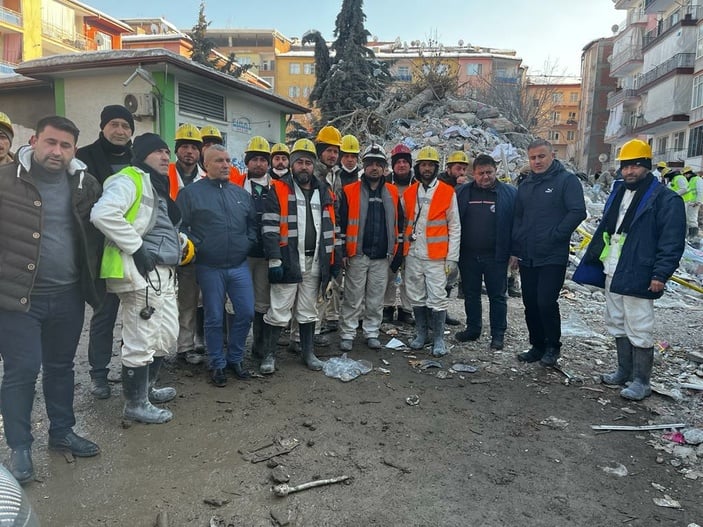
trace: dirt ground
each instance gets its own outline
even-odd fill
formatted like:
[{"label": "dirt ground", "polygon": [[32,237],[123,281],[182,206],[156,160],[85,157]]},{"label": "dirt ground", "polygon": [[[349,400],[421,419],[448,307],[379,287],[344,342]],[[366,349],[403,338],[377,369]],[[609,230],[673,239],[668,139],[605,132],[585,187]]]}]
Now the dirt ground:
[{"label": "dirt ground", "polygon": [[[677,410],[661,415],[662,396],[655,395],[645,403],[629,403],[594,379],[595,371],[610,369],[614,355],[612,344],[604,339],[603,349],[589,351],[578,338],[565,337],[562,364],[584,381],[567,383],[559,371],[518,363],[514,353],[527,348],[520,299],[510,299],[510,324],[504,352],[488,352],[488,336],[478,342],[460,345],[447,336],[452,352],[441,360],[444,372],[457,361],[478,367],[478,372],[437,377],[437,369],[419,370],[410,366],[407,352],[371,352],[359,341],[350,355],[390,370],[388,375],[375,370],[346,384],[305,369],[296,356],[281,348],[276,375],[246,382],[231,380],[225,389],[208,384],[204,367],[173,363],[162,375],[163,382],[176,387],[180,395],[169,405],[176,418],[166,425],[122,424],[120,386],[114,383],[111,399],[97,402],[90,397],[85,332],[77,357],[76,429],[100,444],[103,453],[96,458],[70,460],[47,450],[46,420],[41,395],[36,401],[34,457],[38,479],[25,487],[45,526],[119,526],[152,527],[159,513],[166,513],[169,526],[315,526],[607,526],[684,526],[703,523],[703,479],[685,479],[673,464],[673,456],[652,447],[652,438],[661,432],[595,432],[591,424],[637,425],[675,421]],[[293,485],[320,478],[350,475],[349,482],[304,491],[280,499],[271,493],[272,462],[247,462],[241,454],[277,440],[300,442],[293,450],[276,458]],[[701,349],[700,312],[683,312],[690,337]],[[690,399],[685,414],[691,425],[703,426],[701,394]],[[675,343],[674,326],[659,309],[659,336]],[[662,508],[652,501],[667,495],[680,502],[680,509]],[[604,333],[601,314],[593,312],[588,322],[596,331]],[[578,311],[579,304],[562,299],[562,315]],[[621,478],[602,469],[624,465],[629,475]],[[338,355],[336,336],[332,347],[318,350],[322,356]],[[461,300],[452,300],[452,312],[461,314]],[[410,406],[405,398],[419,396],[419,405]],[[602,358],[600,368],[593,365],[590,356]],[[9,452],[3,443],[0,455],[5,460]],[[428,353],[416,353],[417,359],[429,358]]]}]

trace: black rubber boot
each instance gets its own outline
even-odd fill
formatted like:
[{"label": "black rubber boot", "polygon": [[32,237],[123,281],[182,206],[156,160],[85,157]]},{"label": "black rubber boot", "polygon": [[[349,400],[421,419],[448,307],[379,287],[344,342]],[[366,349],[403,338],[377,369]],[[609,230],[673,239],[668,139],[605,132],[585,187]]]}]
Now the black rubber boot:
[{"label": "black rubber boot", "polygon": [[282,328],[264,323],[262,331],[263,355],[259,369],[260,373],[266,375],[273,374],[275,371],[275,361],[277,349],[277,342],[281,332]]},{"label": "black rubber boot", "polygon": [[546,347],[544,354],[540,360],[540,364],[546,367],[551,367],[556,366],[558,359],[560,355],[560,347]]},{"label": "black rubber boot", "polygon": [[432,328],[434,337],[433,340],[432,355],[435,357],[440,357],[445,355],[448,353],[444,341],[444,333],[446,317],[446,311],[436,311],[432,310]]},{"label": "black rubber boot", "polygon": [[628,387],[623,389],[620,394],[623,398],[631,400],[639,401],[651,395],[652,392],[650,384],[651,373],[653,364],[653,348],[642,348],[633,346],[633,380]]},{"label": "black rubber boot", "polygon": [[303,361],[310,370],[317,371],[322,370],[324,363],[317,358],[314,353],[314,347],[313,342],[314,338],[315,322],[311,323],[299,324],[300,339],[301,345],[301,349]]},{"label": "black rubber boot", "polygon": [[428,334],[429,314],[430,310],[423,306],[418,307],[413,307],[413,311],[416,324],[415,326],[416,330],[416,334],[414,338],[410,343],[410,347],[413,349],[421,349],[425,346]]},{"label": "black rubber boot", "polygon": [[106,376],[101,376],[90,379],[92,385],[90,393],[97,399],[108,399],[111,395],[111,388],[109,384]]},{"label": "black rubber boot", "polygon": [[149,366],[133,367],[122,366],[122,378],[123,394],[125,401],[125,405],[123,411],[123,418],[144,423],[160,424],[170,421],[174,415],[168,410],[155,407],[149,402],[148,397],[149,385],[148,372]]},{"label": "black rubber boot", "polygon": [[625,385],[625,383],[632,380],[633,356],[633,349],[628,337],[616,337],[617,358],[618,364],[617,369],[613,372],[601,375],[601,379],[604,384],[611,385]]},{"label": "black rubber boot", "polygon": [[397,315],[397,322],[410,325],[415,325],[415,320],[414,320],[412,312],[399,307]]},{"label": "black rubber boot", "polygon": [[455,318],[450,315],[445,311],[446,315],[446,318],[445,322],[447,325],[456,326],[461,325],[461,321],[459,319]]},{"label": "black rubber boot", "polygon": [[390,323],[393,322],[394,318],[395,311],[395,307],[391,306],[388,306],[383,308],[383,313],[382,322],[386,323]]},{"label": "black rubber boot", "polygon": [[169,387],[155,388],[155,384],[158,379],[159,372],[163,363],[164,357],[154,357],[152,362],[148,367],[149,389],[149,401],[152,403],[164,403],[173,400],[176,396],[176,392],[175,388]]},{"label": "black rubber boot", "polygon": [[251,352],[252,357],[260,361],[264,356],[264,345],[263,341],[264,323],[263,316],[264,318],[264,313],[255,312],[253,321],[252,330],[253,338]]},{"label": "black rubber boot", "polygon": [[546,348],[540,348],[533,346],[526,352],[518,353],[517,357],[519,361],[524,362],[531,363],[535,362],[540,361],[545,354]]}]

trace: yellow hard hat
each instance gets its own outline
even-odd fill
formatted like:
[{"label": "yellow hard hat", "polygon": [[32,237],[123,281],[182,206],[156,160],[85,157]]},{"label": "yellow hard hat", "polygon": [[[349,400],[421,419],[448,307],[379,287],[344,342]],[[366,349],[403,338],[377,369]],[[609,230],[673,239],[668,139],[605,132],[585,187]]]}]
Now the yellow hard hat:
[{"label": "yellow hard hat", "polygon": [[[214,126],[210,125],[205,125],[200,130],[201,139],[205,142],[205,137],[210,138],[210,142],[216,142],[222,145],[223,141],[223,137],[219,129]],[[217,141],[212,141],[213,137],[217,139]]]},{"label": "yellow hard hat", "polygon": [[175,137],[175,141],[188,141],[193,142],[202,143],[202,138],[201,133],[196,126],[192,124],[187,123],[182,125],[176,130]]},{"label": "yellow hard hat", "polygon": [[291,150],[291,154],[298,152],[304,152],[311,155],[316,159],[317,157],[315,146],[311,140],[307,139],[298,139],[293,145]]},{"label": "yellow hard hat", "polygon": [[416,162],[427,161],[431,161],[439,163],[439,156],[438,152],[434,147],[430,146],[425,146],[419,150],[416,158]]},{"label": "yellow hard hat", "polygon": [[195,255],[195,249],[194,245],[190,239],[183,233],[179,233],[179,239],[181,251],[181,259],[178,265],[183,266],[188,264],[194,259]]},{"label": "yellow hard hat", "polygon": [[447,160],[447,164],[456,163],[460,163],[468,165],[469,163],[469,159],[466,153],[462,151],[454,151],[448,156]]},{"label": "yellow hard hat", "polygon": [[661,161],[656,164],[657,168],[662,169],[667,168],[667,162],[663,161]]},{"label": "yellow hard hat", "polygon": [[644,158],[648,159],[652,159],[652,150],[649,144],[639,139],[634,139],[625,143],[622,147],[616,160],[620,161],[624,161]]},{"label": "yellow hard hat", "polygon": [[692,167],[688,166],[685,166],[682,171],[683,176],[684,175],[689,173],[693,173],[693,171]]},{"label": "yellow hard hat", "polygon": [[315,140],[316,143],[323,143],[334,146],[341,147],[342,139],[340,131],[336,128],[328,125],[324,127],[319,131]]},{"label": "yellow hard hat", "polygon": [[665,176],[671,172],[672,170],[670,168],[666,167],[661,170],[661,176]]},{"label": "yellow hard hat", "polygon": [[275,143],[271,148],[271,155],[273,156],[279,154],[283,154],[287,156],[291,155],[290,154],[290,151],[287,145],[283,143]]},{"label": "yellow hard hat", "polygon": [[269,142],[265,138],[261,136],[255,136],[250,139],[244,151],[246,153],[252,153],[256,152],[261,153],[270,154],[271,150]]},{"label": "yellow hard hat", "polygon": [[346,135],[341,138],[340,152],[344,153],[353,154],[360,154],[360,145],[358,139],[353,135]]},{"label": "yellow hard hat", "polygon": [[9,117],[4,113],[0,111],[0,128],[4,129],[10,140],[11,144],[14,136],[14,131],[12,123]]}]

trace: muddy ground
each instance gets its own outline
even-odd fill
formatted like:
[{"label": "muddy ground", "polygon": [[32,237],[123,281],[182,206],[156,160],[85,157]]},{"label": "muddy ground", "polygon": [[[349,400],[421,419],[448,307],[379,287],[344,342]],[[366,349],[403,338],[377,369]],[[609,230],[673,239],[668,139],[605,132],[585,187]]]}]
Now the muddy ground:
[{"label": "muddy ground", "polygon": [[[173,363],[161,377],[180,392],[170,406],[176,417],[168,425],[125,425],[121,420],[120,384],[113,384],[113,398],[97,402],[90,397],[85,332],[78,354],[76,396],[77,430],[99,443],[103,453],[96,458],[71,460],[47,450],[46,419],[41,396],[37,397],[34,457],[38,479],[25,487],[45,526],[154,526],[159,513],[166,513],[169,526],[268,526],[288,523],[297,526],[657,526],[703,524],[703,479],[685,479],[672,454],[653,448],[653,440],[663,432],[595,432],[591,424],[639,425],[688,419],[691,425],[703,426],[701,394],[689,394],[686,404],[673,404],[657,394],[644,403],[624,402],[615,390],[596,383],[594,375],[611,367],[615,351],[607,338],[597,350],[580,338],[565,337],[562,364],[583,381],[566,384],[562,373],[516,362],[514,354],[527,346],[520,299],[510,299],[510,326],[504,352],[488,352],[488,337],[462,346],[447,336],[453,351],[441,361],[445,370],[456,361],[476,366],[478,372],[438,378],[435,369],[420,371],[410,365],[406,352],[372,352],[358,342],[351,356],[370,360],[391,373],[373,372],[347,383],[305,369],[297,357],[281,348],[277,374],[244,382],[233,380],[223,389],[208,384],[204,367]],[[241,454],[279,439],[299,441],[297,448],[276,458],[293,484],[342,475],[351,476],[350,482],[308,490],[282,498],[273,496],[270,465],[246,461]],[[701,311],[658,309],[658,338],[680,345],[701,346]],[[602,317],[590,304],[583,315],[590,327],[603,334]],[[583,311],[581,303],[565,297],[562,301],[563,316]],[[652,501],[667,495],[681,503],[679,509],[659,507]],[[602,469],[626,466],[628,475],[621,478]],[[335,346],[319,350],[322,356],[339,355]],[[461,300],[452,300],[452,312],[461,314]],[[405,398],[418,395],[419,405],[409,406]],[[0,455],[6,460],[8,452],[3,443]],[[670,323],[674,313],[680,324]]]}]

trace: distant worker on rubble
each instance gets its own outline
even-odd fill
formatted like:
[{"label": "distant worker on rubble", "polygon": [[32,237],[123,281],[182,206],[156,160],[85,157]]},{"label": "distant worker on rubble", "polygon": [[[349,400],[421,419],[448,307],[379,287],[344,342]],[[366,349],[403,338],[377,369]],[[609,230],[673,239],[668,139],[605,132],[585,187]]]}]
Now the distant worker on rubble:
[{"label": "distant worker on rubble", "polygon": [[692,168],[688,166],[684,168],[682,175],[687,179],[686,183],[688,191],[682,195],[685,205],[688,231],[687,235],[688,239],[692,241],[697,238],[699,230],[698,223],[698,214],[700,205],[703,198],[701,191],[703,191],[703,181],[700,176],[695,173]]},{"label": "distant worker on rubble", "polygon": [[651,394],[650,380],[653,362],[654,300],[662,296],[666,283],[676,270],[683,252],[686,220],[682,198],[658,183],[651,171],[652,148],[643,141],[635,139],[624,144],[618,158],[620,162],[624,181],[617,185],[606,203],[602,219],[573,277],[576,282],[604,287],[606,299],[605,321],[608,331],[616,340],[618,368],[613,372],[601,376],[603,383],[613,385],[629,385],[619,393],[623,398],[640,401]]},{"label": "distant worker on rubble", "polygon": [[518,187],[512,237],[512,266],[519,265],[522,288],[522,295],[531,349],[518,355],[519,360],[525,362],[539,362],[544,366],[555,366],[560,355],[561,324],[558,299],[564,281],[569,254],[570,239],[573,232],[587,216],[582,187],[578,177],[565,169],[561,162],[555,159],[552,144],[543,139],[537,139],[527,146],[530,173]]},{"label": "distant worker on rubble", "polygon": [[652,171],[652,173],[657,181],[660,182],[662,181],[662,171],[663,171],[668,168],[667,167],[667,163],[664,161],[660,161],[656,164],[656,168]]}]

